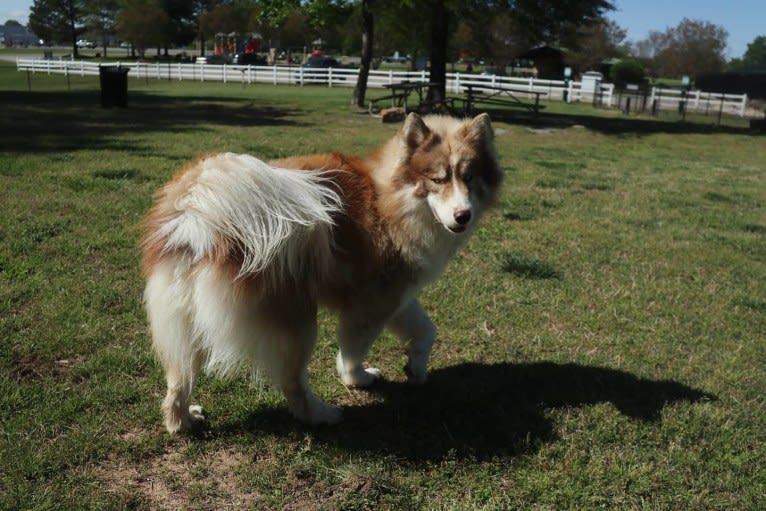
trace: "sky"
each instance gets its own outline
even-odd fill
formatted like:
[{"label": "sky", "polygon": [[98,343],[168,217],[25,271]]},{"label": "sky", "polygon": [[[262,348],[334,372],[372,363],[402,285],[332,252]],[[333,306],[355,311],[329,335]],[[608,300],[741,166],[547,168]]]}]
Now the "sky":
[{"label": "sky", "polygon": [[[611,0],[617,8],[606,15],[627,30],[627,40],[636,41],[646,38],[650,31],[663,31],[669,27],[675,27],[685,17],[692,19],[711,22],[724,27],[729,33],[727,52],[729,58],[741,57],[746,50],[747,44],[760,35],[766,35],[766,0]],[[29,9],[33,0],[0,0],[0,25],[11,19],[27,24]]]}]

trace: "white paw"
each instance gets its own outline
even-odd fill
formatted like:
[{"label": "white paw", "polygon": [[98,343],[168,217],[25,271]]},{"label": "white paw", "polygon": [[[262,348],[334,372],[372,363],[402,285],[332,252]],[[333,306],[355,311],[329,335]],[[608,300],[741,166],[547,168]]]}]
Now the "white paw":
[{"label": "white paw", "polygon": [[361,366],[350,370],[344,364],[341,353],[338,353],[336,364],[338,372],[344,385],[356,387],[364,387],[372,385],[377,380],[381,377],[381,371],[376,368],[362,368]]},{"label": "white paw", "polygon": [[372,385],[377,380],[381,378],[381,373],[379,369],[375,368],[366,368],[351,372],[343,372],[341,375],[342,382],[347,386],[358,387],[366,387]]},{"label": "white paw", "polygon": [[198,405],[190,405],[187,411],[179,416],[171,412],[166,418],[165,425],[168,432],[172,434],[192,431],[206,421],[202,407]]},{"label": "white paw", "polygon": [[189,412],[189,416],[192,422],[199,422],[205,420],[203,409],[200,405],[190,405],[188,410]]}]

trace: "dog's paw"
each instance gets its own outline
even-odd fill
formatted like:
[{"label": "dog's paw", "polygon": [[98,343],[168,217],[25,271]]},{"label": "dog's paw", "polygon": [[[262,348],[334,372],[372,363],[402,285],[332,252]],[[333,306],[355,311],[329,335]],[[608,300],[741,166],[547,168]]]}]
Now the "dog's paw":
[{"label": "dog's paw", "polygon": [[367,387],[371,385],[376,381],[381,378],[381,371],[376,368],[365,368],[367,369],[362,369],[352,372],[345,372],[341,373],[341,378],[344,384],[344,385],[354,387]]},{"label": "dog's paw", "polygon": [[381,371],[376,368],[366,368],[358,367],[349,371],[343,361],[340,351],[337,356],[336,363],[337,370],[344,385],[354,387],[366,387],[371,385],[377,380],[381,378]]},{"label": "dog's paw", "polygon": [[404,371],[407,377],[407,383],[415,385],[420,385],[424,384],[427,380],[427,370],[424,368],[415,368],[411,362],[404,366]]},{"label": "dog's paw", "polygon": [[205,423],[206,419],[202,407],[198,405],[191,405],[186,412],[188,412],[179,416],[171,413],[165,418],[165,425],[168,432],[172,434],[188,432],[197,429]]},{"label": "dog's paw", "polygon": [[333,425],[339,423],[342,419],[342,410],[340,407],[326,403],[312,395],[310,395],[296,402],[288,402],[289,408],[294,417],[302,422],[313,425]]}]

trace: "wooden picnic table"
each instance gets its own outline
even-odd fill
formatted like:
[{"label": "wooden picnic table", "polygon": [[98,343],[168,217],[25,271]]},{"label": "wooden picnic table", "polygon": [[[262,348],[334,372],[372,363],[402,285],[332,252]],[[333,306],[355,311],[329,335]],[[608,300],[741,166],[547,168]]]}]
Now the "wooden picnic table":
[{"label": "wooden picnic table", "polygon": [[404,81],[402,82],[384,84],[383,87],[391,90],[391,94],[381,97],[371,99],[369,103],[369,110],[371,114],[379,102],[391,99],[391,107],[403,107],[406,113],[408,110],[407,99],[415,92],[418,98],[418,105],[417,109],[419,110],[421,105],[424,105],[428,102],[424,100],[424,94],[430,87],[439,85],[439,83],[418,81]]},{"label": "wooden picnic table", "polygon": [[[536,117],[540,109],[545,108],[539,104],[540,96],[547,95],[547,92],[529,90],[482,84],[466,84],[462,86],[466,89],[465,112],[472,116],[474,112],[474,104],[479,103],[492,104],[504,106],[521,107],[531,112]],[[520,93],[533,95],[535,96],[534,103],[524,101],[515,95]]]}]

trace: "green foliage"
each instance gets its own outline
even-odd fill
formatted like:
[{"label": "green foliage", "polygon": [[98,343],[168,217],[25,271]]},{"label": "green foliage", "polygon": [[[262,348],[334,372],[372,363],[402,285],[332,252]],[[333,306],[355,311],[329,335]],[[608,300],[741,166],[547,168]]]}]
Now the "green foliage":
[{"label": "green foliage", "polygon": [[752,42],[748,44],[747,49],[742,58],[741,62],[744,67],[760,69],[766,69],[766,36],[757,36]]},{"label": "green foliage", "polygon": [[73,55],[77,55],[76,39],[83,31],[84,0],[34,0],[30,8],[29,19],[29,29],[48,43],[61,43],[72,46]]},{"label": "green foliage", "polygon": [[120,12],[116,25],[117,35],[122,39],[132,43],[142,56],[147,48],[163,46],[170,42],[171,19],[161,7],[140,2],[133,2]]},{"label": "green foliage", "polygon": [[644,81],[646,77],[645,69],[641,63],[635,59],[625,58],[611,66],[609,79],[614,83],[632,83],[630,84],[640,83]]}]

